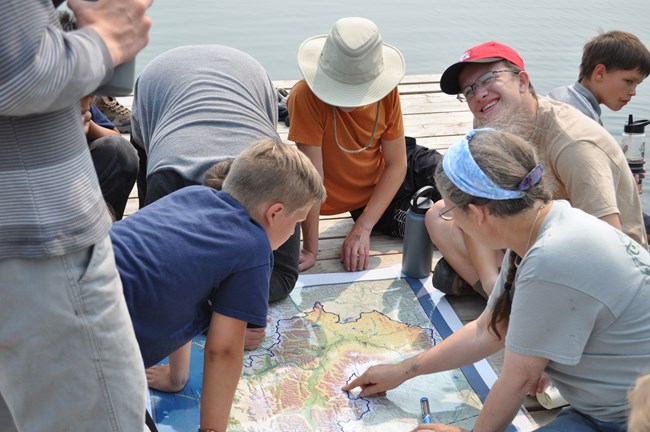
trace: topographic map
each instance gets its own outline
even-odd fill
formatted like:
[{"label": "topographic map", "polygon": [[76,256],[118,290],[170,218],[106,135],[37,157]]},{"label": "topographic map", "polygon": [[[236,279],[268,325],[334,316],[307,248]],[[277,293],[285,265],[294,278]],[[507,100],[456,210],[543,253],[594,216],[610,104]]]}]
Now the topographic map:
[{"label": "topographic map", "polygon": [[[418,377],[406,382],[383,397],[359,398],[358,390],[348,393],[341,391],[342,386],[374,364],[396,362],[416,354],[438,343],[461,324],[442,295],[419,280],[399,278],[399,270],[385,270],[356,274],[356,281],[348,274],[303,276],[289,299],[273,304],[270,310],[265,340],[257,350],[245,352],[244,365],[232,409],[229,431],[409,431],[418,424],[421,396],[429,397],[433,421],[470,429],[475,422],[495,375],[487,363],[447,372]],[[182,392],[173,395],[152,391],[151,398],[154,417],[161,431],[195,431],[198,425],[201,376],[204,338],[196,338],[193,344],[190,382]],[[510,430],[531,430],[530,422],[520,413]]]}]

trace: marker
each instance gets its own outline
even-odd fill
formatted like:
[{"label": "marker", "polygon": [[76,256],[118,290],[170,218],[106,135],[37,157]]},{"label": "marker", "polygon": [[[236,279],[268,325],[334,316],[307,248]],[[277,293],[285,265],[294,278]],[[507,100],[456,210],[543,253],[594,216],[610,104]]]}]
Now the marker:
[{"label": "marker", "polygon": [[421,411],[422,423],[432,423],[428,399],[427,397],[422,397],[420,400]]}]

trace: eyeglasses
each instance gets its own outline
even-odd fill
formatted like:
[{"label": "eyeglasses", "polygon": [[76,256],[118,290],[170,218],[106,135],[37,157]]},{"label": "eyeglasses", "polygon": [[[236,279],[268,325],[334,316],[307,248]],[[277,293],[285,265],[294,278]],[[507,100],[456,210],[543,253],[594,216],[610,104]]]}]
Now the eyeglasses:
[{"label": "eyeglasses", "polygon": [[461,102],[466,102],[473,98],[476,92],[480,88],[486,88],[492,85],[496,81],[497,74],[505,72],[510,72],[518,76],[519,72],[507,69],[503,70],[489,71],[483,74],[478,78],[476,82],[463,88],[461,92],[457,95],[457,99]]},{"label": "eyeglasses", "polygon": [[454,217],[454,215],[449,213],[451,212],[451,211],[457,207],[458,206],[453,206],[453,207],[441,209],[438,215],[440,218],[446,221],[452,221]]}]

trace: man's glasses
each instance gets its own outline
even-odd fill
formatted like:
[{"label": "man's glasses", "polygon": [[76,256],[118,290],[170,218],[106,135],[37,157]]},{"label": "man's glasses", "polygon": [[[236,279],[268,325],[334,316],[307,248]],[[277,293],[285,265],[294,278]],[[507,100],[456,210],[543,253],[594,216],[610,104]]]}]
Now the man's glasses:
[{"label": "man's glasses", "polygon": [[451,211],[457,207],[458,206],[453,206],[453,207],[441,209],[438,216],[442,219],[446,221],[452,221],[454,217],[453,213],[450,213]]},{"label": "man's glasses", "polygon": [[474,97],[476,92],[480,88],[486,88],[492,85],[496,81],[497,74],[505,72],[510,72],[518,76],[519,72],[507,69],[503,70],[490,71],[483,74],[478,78],[476,82],[470,85],[463,88],[461,92],[457,95],[457,99],[461,102],[465,102],[468,101]]}]

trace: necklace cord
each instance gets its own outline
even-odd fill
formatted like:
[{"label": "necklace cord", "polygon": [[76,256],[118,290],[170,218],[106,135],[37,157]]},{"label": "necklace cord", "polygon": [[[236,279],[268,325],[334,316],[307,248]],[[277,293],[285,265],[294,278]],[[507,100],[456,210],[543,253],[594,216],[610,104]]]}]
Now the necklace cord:
[{"label": "necklace cord", "polygon": [[379,115],[380,111],[380,100],[377,103],[377,111],[373,127],[370,138],[367,144],[363,148],[359,149],[352,150],[345,148],[339,143],[337,135],[336,116],[336,107],[332,107],[333,117],[333,124],[335,141],[338,147],[344,152],[350,154],[356,154],[364,151],[370,148],[372,144],[375,134],[378,122]]},{"label": "necklace cord", "polygon": [[[543,208],[545,208],[546,204],[542,204],[539,208],[533,221],[531,227],[526,245],[524,252],[524,256],[526,254],[530,245],[530,243],[532,239],[532,235],[534,231],[534,228],[537,222],[541,212]],[[524,258],[517,255],[515,259],[515,266],[516,264],[517,268],[523,259]]]}]

